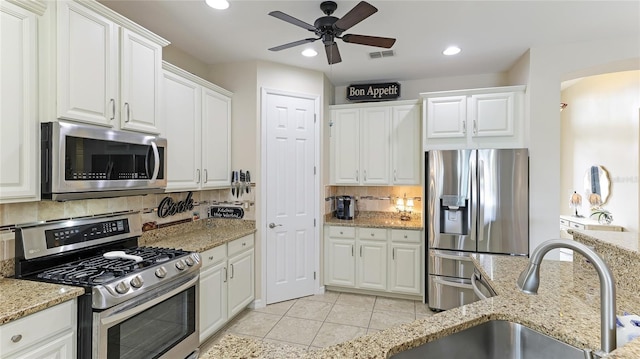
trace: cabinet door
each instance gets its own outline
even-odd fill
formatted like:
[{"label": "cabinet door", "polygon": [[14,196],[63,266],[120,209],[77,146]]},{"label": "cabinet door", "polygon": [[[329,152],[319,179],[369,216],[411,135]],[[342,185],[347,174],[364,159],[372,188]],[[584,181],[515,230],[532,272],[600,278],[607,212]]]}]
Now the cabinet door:
[{"label": "cabinet door", "polygon": [[0,4],[0,53],[2,54],[0,70],[0,96],[2,104],[0,108],[0,162],[2,166],[0,173],[0,203],[38,200],[39,179],[37,166],[39,162],[38,143],[39,130],[37,112],[37,29],[37,20],[36,15],[3,0]]},{"label": "cabinet door", "polygon": [[26,350],[6,358],[7,359],[72,359],[76,358],[75,331],[68,331],[63,335],[46,341],[33,346]]},{"label": "cabinet door", "polygon": [[392,184],[409,185],[416,185],[420,184],[421,172],[421,158],[422,152],[420,148],[420,105],[408,105],[406,106],[395,106],[392,110],[392,147],[391,151],[392,155]]},{"label": "cabinet door", "polygon": [[449,138],[465,138],[467,135],[467,96],[449,96],[447,97],[440,97],[428,98],[425,100],[426,110],[426,139]]},{"label": "cabinet door", "polygon": [[199,323],[200,339],[200,344],[205,341],[226,323],[227,317],[227,270],[226,266],[227,262],[223,261],[201,272],[200,277],[200,293],[199,297],[200,307]]},{"label": "cabinet door", "polygon": [[420,294],[421,262],[421,245],[417,244],[391,244],[390,279],[389,290],[393,292],[411,294]]},{"label": "cabinet door", "polygon": [[358,266],[357,287],[360,288],[380,290],[387,290],[387,242],[369,241],[360,240],[358,244]]},{"label": "cabinet door", "polygon": [[118,99],[118,50],[117,25],[107,19],[76,3],[68,1],[60,1],[57,6],[58,10],[57,63],[58,68],[57,87],[57,99],[58,117],[81,121],[106,126],[113,126],[117,117]]},{"label": "cabinet door", "polygon": [[188,190],[197,190],[202,176],[201,167],[201,111],[201,90],[200,86],[177,75],[165,71],[163,81],[164,98],[163,103],[163,111],[165,118],[165,136],[168,140],[167,157],[167,191]]},{"label": "cabinet door", "polygon": [[491,136],[514,136],[514,109],[515,95],[512,91],[505,93],[479,94],[471,96],[469,102],[470,118],[472,129],[472,136],[476,137]]},{"label": "cabinet door", "polygon": [[360,109],[342,109],[333,111],[332,118],[333,126],[332,137],[333,135],[334,179],[336,184],[360,184],[360,167],[359,160],[360,152],[359,133]]},{"label": "cabinet door", "polygon": [[251,303],[255,297],[254,290],[254,249],[252,248],[228,260],[229,279],[228,280],[228,311],[229,317],[233,317]]},{"label": "cabinet door", "polygon": [[350,287],[355,287],[355,240],[332,238],[328,238],[325,254],[326,258],[325,265],[325,282],[329,285],[336,285]]},{"label": "cabinet door", "polygon": [[366,108],[361,110],[360,130],[361,138],[360,154],[361,184],[371,184],[388,185],[390,173],[390,143],[391,109],[388,107],[376,107],[372,108]]},{"label": "cabinet door", "polygon": [[162,73],[161,56],[162,47],[126,29],[121,29],[121,74],[120,78],[121,94],[121,115],[120,128],[151,133],[159,134],[158,124],[160,116],[160,85]]},{"label": "cabinet door", "polygon": [[230,131],[231,109],[231,99],[212,90],[204,88],[202,94],[202,167],[203,173],[202,188],[212,188],[229,186],[231,181],[230,176]]}]

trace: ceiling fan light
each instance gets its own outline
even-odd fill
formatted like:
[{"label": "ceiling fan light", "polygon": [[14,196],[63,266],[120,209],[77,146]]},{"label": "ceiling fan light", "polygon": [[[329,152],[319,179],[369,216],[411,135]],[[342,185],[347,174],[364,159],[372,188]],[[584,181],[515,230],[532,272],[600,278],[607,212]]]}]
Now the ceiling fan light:
[{"label": "ceiling fan light", "polygon": [[302,51],[302,55],[306,57],[313,57],[318,55],[317,51],[311,48],[308,48]]},{"label": "ceiling fan light", "polygon": [[459,47],[455,46],[448,46],[442,53],[445,55],[450,56],[455,55],[461,52],[461,50]]},{"label": "ceiling fan light", "polygon": [[228,8],[229,6],[229,2],[226,0],[205,0],[205,3],[210,7],[219,10],[223,10]]}]

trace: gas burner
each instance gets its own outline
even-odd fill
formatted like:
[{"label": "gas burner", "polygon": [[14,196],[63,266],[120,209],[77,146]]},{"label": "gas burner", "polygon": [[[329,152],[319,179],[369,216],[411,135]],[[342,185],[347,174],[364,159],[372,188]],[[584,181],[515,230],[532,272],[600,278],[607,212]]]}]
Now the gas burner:
[{"label": "gas burner", "polygon": [[111,272],[103,272],[98,275],[92,278],[91,282],[95,284],[100,284],[109,282],[115,279],[117,277]]}]

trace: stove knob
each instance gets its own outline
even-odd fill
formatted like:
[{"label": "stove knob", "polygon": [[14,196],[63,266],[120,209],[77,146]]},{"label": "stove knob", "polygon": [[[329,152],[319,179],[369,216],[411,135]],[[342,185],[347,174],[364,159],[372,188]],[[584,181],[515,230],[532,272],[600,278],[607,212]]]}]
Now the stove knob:
[{"label": "stove knob", "polygon": [[159,267],[161,268],[156,269],[155,273],[156,277],[160,278],[164,278],[166,276],[167,272],[165,268],[163,267]]},{"label": "stove knob", "polygon": [[199,263],[201,259],[200,255],[197,253],[192,253],[190,257],[192,257],[195,263]]},{"label": "stove knob", "polygon": [[131,286],[135,288],[140,288],[143,284],[144,283],[143,279],[140,275],[136,275],[130,282]]},{"label": "stove knob", "polygon": [[120,294],[123,294],[129,291],[130,288],[128,284],[124,281],[118,283],[115,287],[116,292]]},{"label": "stove knob", "polygon": [[193,266],[195,263],[193,259],[192,259],[191,256],[187,257],[185,261],[188,266]]},{"label": "stove knob", "polygon": [[184,270],[185,266],[185,262],[184,260],[180,260],[176,262],[175,267],[179,270]]}]

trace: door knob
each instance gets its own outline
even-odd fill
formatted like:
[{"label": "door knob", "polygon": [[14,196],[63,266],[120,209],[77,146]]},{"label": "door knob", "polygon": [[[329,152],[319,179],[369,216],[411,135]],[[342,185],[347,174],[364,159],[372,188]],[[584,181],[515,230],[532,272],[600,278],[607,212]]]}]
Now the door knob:
[{"label": "door knob", "polygon": [[276,227],[282,226],[282,224],[277,224],[276,226],[276,224],[272,222],[273,223],[271,223],[267,226],[271,229],[275,228]]}]

